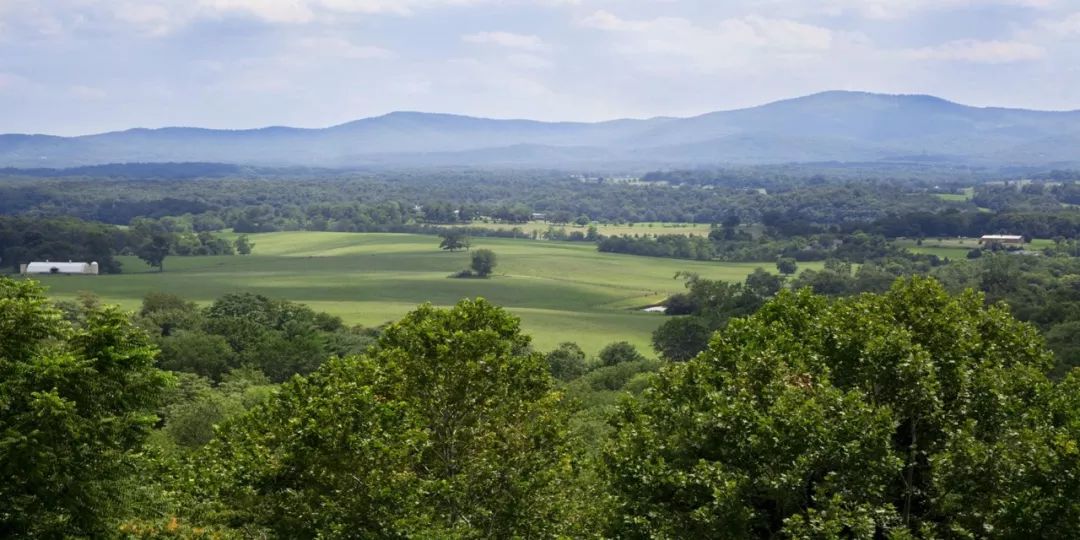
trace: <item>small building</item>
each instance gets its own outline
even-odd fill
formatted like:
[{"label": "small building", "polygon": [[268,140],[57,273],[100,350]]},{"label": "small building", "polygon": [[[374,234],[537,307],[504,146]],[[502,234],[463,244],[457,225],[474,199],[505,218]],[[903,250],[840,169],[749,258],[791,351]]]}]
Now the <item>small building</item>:
[{"label": "small building", "polygon": [[29,275],[52,274],[77,275],[95,275],[99,274],[99,266],[97,262],[57,262],[45,261],[43,262],[31,262],[27,264],[21,265],[21,273]]},{"label": "small building", "polygon": [[979,238],[979,243],[988,247],[993,245],[1016,246],[1022,246],[1024,242],[1023,236],[1017,235],[984,235]]}]

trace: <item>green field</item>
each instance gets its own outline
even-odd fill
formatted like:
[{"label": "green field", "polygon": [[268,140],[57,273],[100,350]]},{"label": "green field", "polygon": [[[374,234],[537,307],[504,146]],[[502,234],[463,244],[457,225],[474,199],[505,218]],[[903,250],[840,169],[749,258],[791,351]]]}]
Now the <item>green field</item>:
[{"label": "green field", "polygon": [[[464,297],[484,297],[518,314],[540,350],[548,350],[561,341],[575,341],[592,354],[611,341],[628,340],[650,355],[649,334],[664,320],[662,315],[641,313],[638,309],[682,290],[682,282],[672,278],[679,271],[692,271],[710,279],[740,280],[758,266],[774,271],[771,263],[714,263],[599,253],[593,244],[510,239],[474,238],[474,247],[490,248],[498,254],[497,274],[490,279],[449,279],[449,275],[468,266],[468,253],[440,252],[437,237],[399,234],[292,232],[250,235],[256,246],[252,256],[194,257],[169,257],[163,273],[152,271],[135,258],[123,257],[124,274],[93,276],[42,276],[55,298],[71,298],[80,291],[90,291],[127,309],[135,309],[147,291],[165,291],[206,303],[228,292],[249,291],[308,304],[315,309],[339,315],[349,323],[373,326],[394,320],[424,301],[447,306]],[[800,268],[820,268],[820,264],[800,263]]]},{"label": "green field", "polygon": [[[632,226],[628,224],[592,224],[598,228],[598,233],[604,236],[635,235],[670,235],[677,234],[688,235],[707,236],[711,229],[711,224],[689,223],[654,222],[645,222],[643,223],[636,223]],[[549,222],[539,221],[532,221],[522,224],[472,222],[464,226],[503,230],[520,229],[530,234],[536,231],[542,233],[547,231],[549,227],[564,228],[568,233],[576,230],[584,233],[588,228],[570,224],[564,225],[555,225]]]},{"label": "green field", "polygon": [[939,193],[935,195],[941,199],[946,201],[963,202],[971,200],[974,196],[974,187],[968,187],[963,189],[962,193]]},{"label": "green field", "polygon": [[[932,254],[942,258],[948,258],[954,260],[966,258],[968,252],[972,249],[980,246],[977,238],[950,238],[942,239],[926,238],[920,247],[915,239],[906,239],[896,240],[896,244],[917,253]],[[1053,245],[1053,241],[1048,239],[1033,239],[1031,243],[1024,245],[1025,249],[1036,251]]]}]

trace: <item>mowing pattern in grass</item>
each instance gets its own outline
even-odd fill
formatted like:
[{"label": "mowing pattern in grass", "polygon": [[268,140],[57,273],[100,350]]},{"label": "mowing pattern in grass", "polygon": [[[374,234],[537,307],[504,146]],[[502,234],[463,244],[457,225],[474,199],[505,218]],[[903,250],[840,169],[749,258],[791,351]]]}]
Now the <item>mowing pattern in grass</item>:
[{"label": "mowing pattern in grass", "polygon": [[[614,225],[592,224],[598,228],[598,233],[605,236],[634,235],[685,235],[708,236],[712,225],[705,224],[655,222],[636,223],[632,226],[628,224]],[[516,228],[530,234],[535,231],[541,233],[546,232],[550,227],[566,229],[567,233],[575,231],[586,232],[588,228],[571,224],[557,225],[549,222],[537,221],[531,221],[523,224],[491,223],[476,222],[462,225],[469,227],[476,227],[500,230],[510,230]]]},{"label": "mowing pattern in grass", "polygon": [[[250,235],[257,248],[252,256],[214,257],[169,257],[164,274],[153,272],[134,257],[121,257],[126,274],[93,276],[42,276],[55,298],[69,298],[83,290],[94,292],[109,302],[134,310],[148,291],[166,291],[206,303],[227,292],[250,291],[308,304],[315,309],[339,315],[348,322],[373,326],[393,320],[424,301],[447,306],[464,297],[483,296],[519,315],[540,350],[548,350],[561,341],[576,341],[591,355],[611,341],[628,340],[650,355],[649,337],[664,317],[632,310],[682,290],[682,282],[672,278],[677,271],[692,271],[712,279],[741,280],[758,266],[773,270],[771,263],[713,263],[598,253],[592,244],[480,238],[473,245],[497,252],[499,264],[493,277],[485,280],[447,279],[450,274],[468,266],[468,254],[440,252],[437,237],[416,235],[298,232]],[[801,264],[800,268],[815,268],[821,265]]]}]

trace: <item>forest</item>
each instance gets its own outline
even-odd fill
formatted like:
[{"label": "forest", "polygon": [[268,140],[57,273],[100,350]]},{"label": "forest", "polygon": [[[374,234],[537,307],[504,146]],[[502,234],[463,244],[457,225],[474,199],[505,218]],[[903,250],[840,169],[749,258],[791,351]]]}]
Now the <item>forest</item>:
[{"label": "forest", "polygon": [[[0,418],[4,427],[0,450],[0,532],[9,537],[243,538],[258,537],[794,537],[1070,537],[1080,520],[1076,498],[1080,412],[1077,374],[1051,379],[1052,358],[1035,326],[1017,321],[1006,308],[971,290],[954,294],[929,277],[899,279],[884,291],[834,299],[804,289],[771,291],[751,283],[754,295],[772,295],[730,319],[693,358],[651,364],[616,343],[584,367],[570,344],[545,354],[533,349],[514,316],[483,300],[464,300],[449,309],[422,306],[377,332],[351,331],[301,307],[257,297],[224,298],[202,311],[171,298],[151,297],[134,319],[91,299],[56,307],[34,281],[0,278]],[[178,343],[212,345],[237,363],[209,367],[169,352]],[[299,344],[273,359],[249,352],[243,338],[272,341],[280,334]],[[605,382],[622,395],[605,406]],[[272,387],[284,371],[301,372]],[[253,317],[235,318],[239,307],[252,310]]]}]

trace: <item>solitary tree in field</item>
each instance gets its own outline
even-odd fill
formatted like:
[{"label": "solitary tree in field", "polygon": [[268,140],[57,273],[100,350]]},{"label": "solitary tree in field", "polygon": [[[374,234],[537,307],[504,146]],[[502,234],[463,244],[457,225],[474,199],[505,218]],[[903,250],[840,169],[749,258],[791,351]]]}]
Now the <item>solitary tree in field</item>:
[{"label": "solitary tree in field", "polygon": [[470,242],[467,236],[462,231],[455,229],[451,229],[441,235],[442,239],[440,246],[441,249],[453,252],[462,249],[468,250],[470,246]]},{"label": "solitary tree in field", "polygon": [[136,255],[150,266],[158,268],[159,272],[163,271],[163,262],[170,252],[171,247],[169,238],[167,236],[155,234],[149,241],[137,250]]},{"label": "solitary tree in field", "polygon": [[798,265],[794,258],[786,257],[782,257],[777,260],[776,266],[779,272],[787,276],[794,274],[797,272]]},{"label": "solitary tree in field", "polygon": [[236,250],[238,254],[243,255],[250,255],[255,245],[254,243],[250,241],[247,235],[241,235],[235,240],[234,245]]},{"label": "solitary tree in field", "polygon": [[495,253],[487,249],[479,249],[473,253],[471,259],[471,270],[481,277],[487,277],[492,273],[496,265],[496,257]]}]

